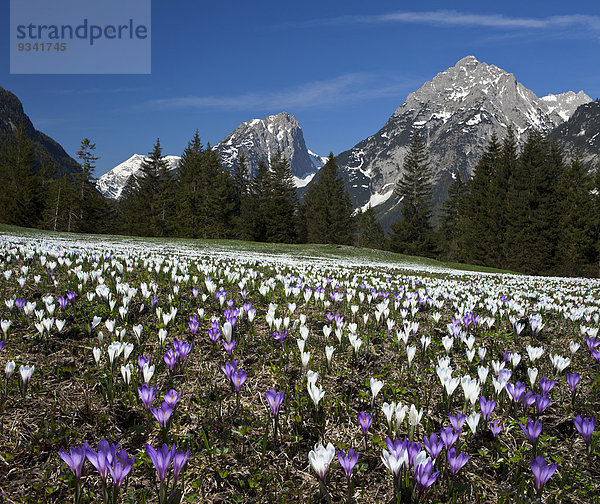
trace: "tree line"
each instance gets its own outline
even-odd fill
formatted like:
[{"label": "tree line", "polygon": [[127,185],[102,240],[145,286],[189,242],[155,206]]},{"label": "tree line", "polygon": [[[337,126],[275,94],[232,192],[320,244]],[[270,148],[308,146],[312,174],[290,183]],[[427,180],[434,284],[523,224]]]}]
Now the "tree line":
[{"label": "tree line", "polygon": [[512,128],[501,142],[493,135],[470,180],[463,182],[458,171],[448,190],[448,198],[443,205],[437,230],[432,224],[432,195],[433,177],[425,142],[417,130],[413,135],[395,192],[402,214],[386,236],[374,210],[354,211],[332,153],[307,190],[303,202],[299,202],[289,161],[279,151],[269,160],[261,161],[252,177],[243,154],[231,171],[225,168],[210,145],[204,146],[197,131],[184,149],[176,174],[170,171],[158,139],[142,164],[139,174],[130,177],[119,201],[108,200],[97,192],[93,175],[97,159],[94,143],[85,138],[78,152],[79,171],[59,174],[47,158],[39,167],[34,161],[33,146],[21,127],[3,143],[0,153],[0,196],[0,222],[61,231],[167,237],[235,239],[268,242],[354,245],[537,274],[598,275],[600,232],[600,175],[592,175],[577,151],[568,161],[554,140],[532,130],[520,152]]}]

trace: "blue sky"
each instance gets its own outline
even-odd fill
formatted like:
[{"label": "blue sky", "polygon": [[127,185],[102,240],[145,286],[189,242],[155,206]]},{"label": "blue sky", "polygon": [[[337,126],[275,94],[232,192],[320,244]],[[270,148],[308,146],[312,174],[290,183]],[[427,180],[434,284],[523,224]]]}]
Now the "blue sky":
[{"label": "blue sky", "polygon": [[[158,136],[166,154],[179,154],[197,128],[204,142],[216,143],[244,121],[284,111],[294,114],[302,127],[308,148],[320,154],[339,153],[376,132],[411,92],[468,54],[513,73],[519,81],[539,95],[582,89],[593,98],[600,97],[600,11],[596,1],[564,2],[454,2],[450,11],[447,2],[337,1],[241,1],[153,0],[152,5],[152,73],[148,75],[9,75],[8,36],[4,35],[0,49],[0,85],[18,95],[36,128],[56,139],[73,157],[84,136],[97,143],[98,176],[135,153],[147,153]],[[5,0],[0,8],[5,35],[9,29],[9,6]]]}]

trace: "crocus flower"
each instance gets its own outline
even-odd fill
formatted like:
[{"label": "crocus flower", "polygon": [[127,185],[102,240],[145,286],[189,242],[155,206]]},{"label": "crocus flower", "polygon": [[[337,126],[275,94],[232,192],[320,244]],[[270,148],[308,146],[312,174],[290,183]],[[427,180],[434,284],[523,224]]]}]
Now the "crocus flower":
[{"label": "crocus flower", "polygon": [[136,457],[129,458],[125,450],[121,449],[113,459],[113,463],[108,467],[111,477],[116,487],[116,492],[118,492],[128,474],[133,466]]},{"label": "crocus flower", "polygon": [[147,411],[151,408],[156,395],[156,390],[154,386],[149,387],[147,383],[143,383],[141,390],[139,387],[138,390],[138,394]]},{"label": "crocus flower", "polygon": [[484,396],[479,396],[479,403],[483,420],[486,421],[494,410],[496,405],[496,400],[492,400],[488,401]]},{"label": "crocus flower", "polygon": [[465,415],[461,413],[457,413],[456,417],[450,414],[449,415],[449,419],[454,430],[460,433],[461,430],[464,425],[466,419]]},{"label": "crocus flower", "polygon": [[307,379],[307,389],[310,396],[316,408],[317,408],[320,401],[324,396],[324,390],[322,389],[315,383]]},{"label": "crocus flower", "polygon": [[371,425],[372,424],[373,416],[368,413],[364,412],[366,411],[361,411],[358,415],[358,422],[361,428],[363,435],[366,436]]},{"label": "crocus flower", "polygon": [[109,473],[109,467],[113,462],[118,450],[118,445],[113,444],[109,444],[107,440],[103,439],[98,443],[98,452],[94,451],[92,448],[88,447],[86,454],[87,458],[90,462],[97,470],[103,482],[105,484]]},{"label": "crocus flower", "polygon": [[223,341],[222,343],[223,347],[230,357],[236,344],[236,341],[234,340],[229,341],[231,342]]},{"label": "crocus flower", "polygon": [[469,455],[463,452],[457,456],[455,448],[451,448],[447,453],[447,457],[452,477],[454,477],[460,470],[469,460]]},{"label": "crocus flower", "polygon": [[444,446],[442,440],[438,438],[437,433],[432,433],[430,437],[424,436],[424,446],[427,451],[432,459],[437,459],[441,452]]},{"label": "crocus flower", "polygon": [[231,381],[233,375],[237,368],[237,361],[233,360],[233,361],[223,364],[221,364],[221,369],[225,375],[226,375],[227,379]]},{"label": "crocus flower", "polygon": [[168,349],[163,358],[167,367],[170,371],[172,371],[176,363],[177,359],[177,355],[173,349]]},{"label": "crocus flower", "polygon": [[540,414],[547,409],[547,408],[551,403],[552,402],[550,398],[546,395],[542,395],[536,394],[535,399],[536,410],[537,414]]},{"label": "crocus flower", "polygon": [[530,443],[535,446],[538,438],[542,431],[542,422],[537,420],[534,424],[530,418],[527,418],[526,424],[519,424],[519,425],[527,437]]},{"label": "crocus flower", "polygon": [[580,434],[583,438],[586,444],[589,445],[593,432],[595,428],[595,420],[593,417],[591,420],[587,418],[583,418],[578,414],[574,421],[574,425]]},{"label": "crocus flower", "polygon": [[75,476],[78,481],[79,481],[82,475],[83,467],[89,447],[87,442],[80,447],[71,447],[68,453],[61,448],[59,451],[59,454],[61,458],[69,467]]},{"label": "crocus flower", "polygon": [[370,386],[372,394],[372,403],[384,385],[384,382],[379,380],[375,378],[371,378],[370,381]]},{"label": "crocus flower", "polygon": [[7,341],[3,340],[1,341],[0,342],[0,352],[3,349],[6,343],[6,342]]},{"label": "crocus flower", "polygon": [[232,382],[234,386],[235,390],[235,391],[238,395],[240,391],[242,386],[245,382],[247,377],[247,373],[240,369],[232,374],[231,379]]},{"label": "crocus flower", "polygon": [[347,453],[342,451],[338,451],[338,459],[345,473],[346,479],[350,482],[353,470],[359,458],[359,454],[354,451],[352,447]]},{"label": "crocus flower", "polygon": [[460,435],[460,431],[454,431],[452,427],[453,426],[449,426],[441,430],[440,437],[443,444],[447,451],[452,447]]},{"label": "crocus flower", "polygon": [[137,359],[140,370],[141,371],[143,372],[144,366],[145,364],[150,365],[150,363],[151,357],[145,357],[141,355]]},{"label": "crocus flower", "polygon": [[182,394],[182,392],[177,393],[174,389],[172,389],[168,392],[163,395],[164,402],[172,408],[176,407],[175,406],[179,400]]},{"label": "crocus flower", "polygon": [[162,484],[165,481],[169,467],[175,454],[176,448],[174,444],[169,451],[168,445],[164,444],[157,450],[149,444],[146,444],[146,451],[154,466],[159,480]]},{"label": "crocus flower", "polygon": [[489,424],[491,432],[492,432],[494,439],[496,439],[502,428],[502,424],[497,419]]},{"label": "crocus flower", "polygon": [[324,484],[327,473],[332,460],[335,455],[335,447],[329,442],[326,448],[320,443],[315,445],[314,449],[309,452],[308,458],[311,465],[322,483]]},{"label": "crocus flower", "polygon": [[549,379],[544,376],[540,379],[540,384],[542,395],[543,396],[547,396],[554,386],[556,382],[557,381]]},{"label": "crocus flower", "polygon": [[556,471],[558,464],[553,464],[547,465],[545,460],[542,456],[538,456],[538,457],[531,461],[531,468],[534,476],[535,484],[536,491],[539,493],[544,485]]},{"label": "crocus flower", "polygon": [[419,496],[423,494],[425,490],[435,483],[440,473],[439,471],[433,472],[433,462],[430,460],[422,464],[417,465],[415,472],[415,479],[418,485],[418,490]]},{"label": "crocus flower", "polygon": [[161,427],[166,427],[174,409],[165,402],[161,404],[160,410],[153,407],[150,410],[153,415]]},{"label": "crocus flower", "polygon": [[507,383],[506,388],[507,391],[515,403],[519,402],[526,391],[526,386],[518,380],[515,384]]},{"label": "crocus flower", "polygon": [[576,388],[580,380],[580,375],[575,372],[571,374],[566,373],[565,375],[567,382],[567,383],[572,394],[575,394]]},{"label": "crocus flower", "polygon": [[176,484],[179,476],[183,468],[187,462],[190,454],[190,449],[185,452],[181,450],[177,450],[173,458],[173,471],[174,483]]},{"label": "crocus flower", "polygon": [[266,400],[270,407],[273,418],[277,418],[279,409],[285,395],[285,391],[276,392],[274,388],[270,388],[265,394]]},{"label": "crocus flower", "polygon": [[283,330],[285,331],[277,331],[274,333],[273,334],[273,338],[277,341],[282,345],[283,345],[284,339],[285,339],[287,335],[287,331]]}]

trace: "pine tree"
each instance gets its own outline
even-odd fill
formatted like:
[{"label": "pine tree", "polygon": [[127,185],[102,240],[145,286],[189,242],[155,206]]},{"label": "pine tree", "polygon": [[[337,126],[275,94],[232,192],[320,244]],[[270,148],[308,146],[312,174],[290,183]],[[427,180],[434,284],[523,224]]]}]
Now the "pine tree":
[{"label": "pine tree", "polygon": [[203,147],[197,130],[194,135],[187,145],[182,154],[178,169],[178,178],[175,189],[177,205],[177,234],[184,237],[199,238],[199,229],[198,222],[204,189],[200,186],[204,183],[202,175],[202,159]]},{"label": "pine tree", "polygon": [[33,144],[26,134],[24,125],[20,124],[13,135],[9,135],[5,141],[0,152],[0,221],[20,226],[33,227],[39,224],[43,211],[43,182],[44,170],[38,170],[36,166]]},{"label": "pine tree", "polygon": [[429,165],[425,142],[417,130],[415,130],[406,156],[403,165],[403,177],[399,180],[395,189],[395,193],[402,203],[402,219],[392,224],[390,243],[392,250],[408,254],[431,256],[434,251],[434,241],[431,223],[432,173]]},{"label": "pine tree", "polygon": [[475,168],[473,177],[469,182],[469,197],[466,201],[463,212],[461,216],[462,220],[461,226],[463,234],[464,260],[470,263],[490,266],[496,264],[500,259],[495,247],[495,242],[500,225],[494,209],[502,203],[492,198],[492,182],[497,177],[501,155],[501,147],[495,134],[493,134],[487,147]]},{"label": "pine tree", "polygon": [[378,220],[374,209],[369,205],[358,217],[358,226],[359,230],[358,237],[358,243],[361,248],[383,249],[385,244],[385,234],[380,222]]},{"label": "pine tree", "polygon": [[468,223],[463,219],[465,214],[465,205],[468,197],[467,186],[462,180],[460,173],[457,171],[453,181],[448,188],[448,198],[442,205],[442,214],[440,222],[439,237],[440,249],[444,259],[450,259],[464,261],[465,239],[464,241],[465,232],[460,226]]},{"label": "pine tree", "polygon": [[580,275],[589,274],[594,266],[597,258],[594,222],[591,216],[595,215],[594,198],[592,191],[593,184],[588,168],[582,160],[581,152],[577,148],[570,162],[566,167],[559,181],[558,193],[560,200],[559,209],[561,217],[558,221],[558,237],[556,251],[556,263],[559,273],[565,275]]},{"label": "pine tree", "polygon": [[306,224],[306,238],[309,243],[350,244],[353,223],[352,216],[353,210],[349,195],[345,188],[343,179],[338,175],[338,169],[333,154],[331,152],[326,163],[320,170],[317,176],[316,182],[309,187],[305,199],[303,212]]},{"label": "pine tree", "polygon": [[95,169],[95,164],[99,157],[95,155],[96,144],[92,143],[87,137],[81,143],[77,156],[81,160],[80,167],[81,171],[77,172],[72,175],[73,183],[76,189],[76,194],[77,198],[74,204],[77,220],[76,225],[74,230],[81,232],[97,232],[96,229],[97,220],[100,209],[99,195],[96,188],[93,173]]},{"label": "pine tree", "polygon": [[298,204],[294,180],[289,161],[278,151],[270,161],[270,172],[268,192],[262,202],[261,215],[265,222],[265,239],[269,242],[294,243],[297,239],[297,228],[296,217]]}]

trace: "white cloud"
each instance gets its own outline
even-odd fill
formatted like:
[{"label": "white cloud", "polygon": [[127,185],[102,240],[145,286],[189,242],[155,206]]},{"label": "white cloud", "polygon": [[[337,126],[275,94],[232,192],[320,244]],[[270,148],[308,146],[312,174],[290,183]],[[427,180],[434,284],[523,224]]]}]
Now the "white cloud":
[{"label": "white cloud", "polygon": [[231,96],[186,96],[157,99],[147,102],[142,106],[158,109],[196,109],[213,108],[235,110],[277,110],[325,107],[345,102],[361,101],[389,96],[406,96],[406,91],[414,87],[415,83],[395,76],[378,76],[361,73],[350,73],[327,80],[310,82],[290,89],[272,91],[254,92]]},{"label": "white cloud", "polygon": [[500,14],[473,14],[450,10],[440,10],[436,11],[425,11],[421,12],[405,11],[374,15],[344,16],[323,21],[315,21],[314,24],[332,24],[337,25],[358,24],[403,23],[426,24],[437,26],[461,26],[484,27],[504,29],[537,29],[541,30],[562,29],[572,29],[576,28],[583,29],[596,33],[600,32],[600,16],[575,14],[571,15],[552,16],[536,18],[526,17],[511,17]]}]

